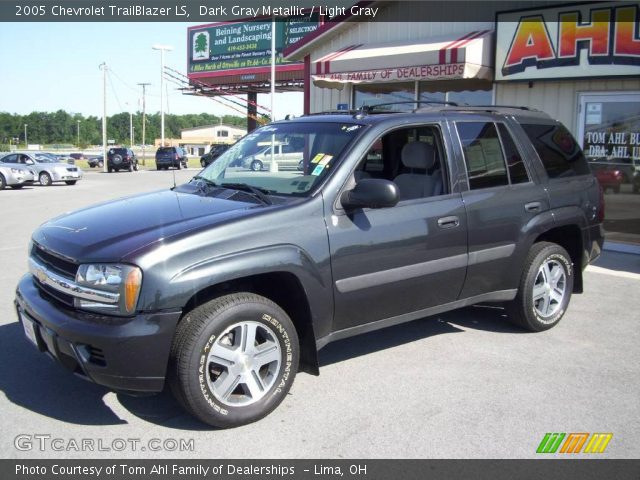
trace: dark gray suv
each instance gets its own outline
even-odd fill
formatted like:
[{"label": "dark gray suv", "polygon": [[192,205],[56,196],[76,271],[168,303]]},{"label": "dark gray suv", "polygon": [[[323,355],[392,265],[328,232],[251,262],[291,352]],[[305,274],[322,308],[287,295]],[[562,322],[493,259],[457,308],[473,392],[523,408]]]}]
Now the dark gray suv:
[{"label": "dark gray suv", "polygon": [[[601,191],[574,139],[562,125],[540,112],[520,108],[429,105],[410,113],[379,112],[372,109],[333,115],[314,115],[270,124],[249,134],[185,185],[94,206],[49,221],[33,232],[28,270],[17,286],[15,306],[29,341],[74,372],[117,391],[159,392],[167,382],[182,405],[200,420],[219,427],[231,427],[258,420],[276,408],[288,392],[298,370],[319,374],[317,350],[336,340],[481,302],[502,303],[510,320],[528,331],[543,331],[556,325],[565,313],[572,294],[583,292],[582,270],[601,253],[603,206]],[[235,166],[270,143],[303,145],[302,171],[280,169],[276,158],[266,171],[253,172]]]}]

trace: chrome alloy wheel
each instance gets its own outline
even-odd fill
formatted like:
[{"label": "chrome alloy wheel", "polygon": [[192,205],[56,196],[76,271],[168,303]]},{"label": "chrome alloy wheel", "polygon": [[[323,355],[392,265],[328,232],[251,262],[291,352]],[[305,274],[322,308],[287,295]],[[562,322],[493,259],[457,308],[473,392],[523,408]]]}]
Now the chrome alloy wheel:
[{"label": "chrome alloy wheel", "polygon": [[254,403],[263,398],[276,381],[282,365],[282,354],[280,345],[273,330],[265,324],[253,321],[243,321],[230,326],[218,337],[211,347],[207,357],[207,383],[214,396],[221,402],[230,406],[246,406]]},{"label": "chrome alloy wheel", "polygon": [[[544,262],[539,269],[533,287],[533,304],[536,311],[543,323],[548,323],[557,312],[561,308],[566,295],[566,273],[564,268],[559,261],[551,259]],[[544,321],[548,318],[548,322]]]}]

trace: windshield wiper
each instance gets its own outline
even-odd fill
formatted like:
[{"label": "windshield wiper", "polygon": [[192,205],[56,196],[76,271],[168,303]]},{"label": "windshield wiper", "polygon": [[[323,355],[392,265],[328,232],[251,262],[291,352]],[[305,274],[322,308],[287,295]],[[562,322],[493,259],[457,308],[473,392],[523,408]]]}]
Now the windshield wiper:
[{"label": "windshield wiper", "polygon": [[205,177],[200,175],[197,175],[192,178],[192,181],[197,181],[200,190],[204,191],[205,190],[204,186],[211,187],[215,187],[219,186],[216,183],[209,179]]},{"label": "windshield wiper", "polygon": [[247,192],[253,194],[254,197],[262,201],[265,205],[270,205],[274,202],[266,195],[274,191],[258,187],[253,186],[245,183],[223,183],[218,185],[225,188],[229,188]]}]

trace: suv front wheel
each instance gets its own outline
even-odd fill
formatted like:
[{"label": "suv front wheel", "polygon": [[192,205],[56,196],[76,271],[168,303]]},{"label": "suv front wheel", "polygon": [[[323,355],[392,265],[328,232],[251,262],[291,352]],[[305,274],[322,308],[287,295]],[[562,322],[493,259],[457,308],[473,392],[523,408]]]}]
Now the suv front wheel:
[{"label": "suv front wheel", "polygon": [[171,389],[178,400],[188,411],[205,423],[222,428],[234,427],[261,419],[275,409],[286,396],[294,380],[298,366],[299,350],[297,333],[293,324],[285,312],[277,305],[268,299],[251,293],[236,293],[217,298],[196,308],[185,315],[178,326],[171,349],[168,378]]},{"label": "suv front wheel", "polygon": [[573,264],[569,255],[566,250],[557,244],[546,242],[540,242],[533,245],[527,257],[516,298],[507,305],[508,316],[511,321],[521,327],[531,331],[543,331],[551,328],[559,322],[567,308],[572,294],[574,279]]}]

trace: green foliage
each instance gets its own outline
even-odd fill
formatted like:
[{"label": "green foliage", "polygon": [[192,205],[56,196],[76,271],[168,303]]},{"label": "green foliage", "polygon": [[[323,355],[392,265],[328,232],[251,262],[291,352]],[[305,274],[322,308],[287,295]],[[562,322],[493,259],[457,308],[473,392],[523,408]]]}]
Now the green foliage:
[{"label": "green foliage", "polygon": [[206,49],[207,44],[206,37],[203,33],[200,33],[196,38],[196,42],[195,51],[198,52],[204,52]]},{"label": "green foliage", "polygon": [[[62,110],[55,112],[33,112],[27,115],[11,114],[7,112],[0,112],[0,144],[10,144],[9,140],[17,137],[24,144],[24,124],[28,125],[28,139],[30,144],[64,144],[75,145],[77,141],[78,120],[80,129],[80,144],[81,148],[102,143],[102,127],[101,118],[94,116],[85,117],[79,114],[72,115]],[[170,138],[179,138],[182,129],[222,123],[246,128],[246,118],[237,116],[225,115],[221,118],[207,113],[181,115],[165,114],[165,137]],[[113,139],[119,144],[130,144],[129,113],[119,113],[108,117],[107,125],[107,139]],[[160,113],[146,114],[146,144],[152,144],[160,135]],[[133,124],[135,132],[135,144],[142,144],[142,112],[136,112],[133,116]]]}]

